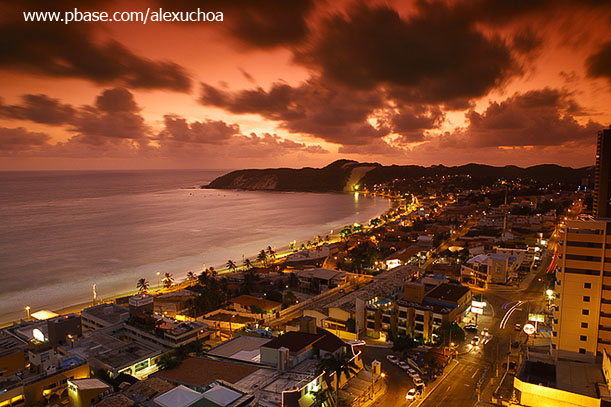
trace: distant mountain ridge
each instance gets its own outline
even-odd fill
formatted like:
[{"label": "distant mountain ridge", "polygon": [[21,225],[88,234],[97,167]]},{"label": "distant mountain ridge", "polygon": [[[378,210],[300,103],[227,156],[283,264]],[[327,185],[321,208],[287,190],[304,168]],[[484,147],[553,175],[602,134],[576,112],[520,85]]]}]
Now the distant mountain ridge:
[{"label": "distant mountain ridge", "polygon": [[552,181],[559,180],[578,183],[591,174],[592,166],[577,169],[551,164],[544,164],[523,168],[511,165],[500,167],[472,163],[460,166],[447,167],[442,165],[426,167],[415,165],[396,165],[384,166],[378,163],[362,163],[351,160],[341,159],[321,168],[306,167],[299,169],[286,168],[252,169],[236,170],[217,178],[201,188],[282,191],[331,192],[352,191],[356,185],[368,186],[389,182],[395,179],[412,179],[426,176],[469,175],[473,178],[488,179],[503,178],[508,179],[531,178],[543,181]]}]

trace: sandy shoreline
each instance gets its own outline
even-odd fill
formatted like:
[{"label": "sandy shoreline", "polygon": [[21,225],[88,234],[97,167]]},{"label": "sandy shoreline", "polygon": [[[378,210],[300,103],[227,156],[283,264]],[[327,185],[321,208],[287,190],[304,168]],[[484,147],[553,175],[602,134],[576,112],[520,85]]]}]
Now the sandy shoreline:
[{"label": "sandy shoreline", "polygon": [[[69,313],[79,313],[84,309],[92,305],[92,301],[80,301],[69,305],[41,307],[31,310],[32,313],[42,310],[48,310],[61,315]],[[136,294],[137,290],[119,292],[111,296],[102,298],[96,301],[96,304],[113,301],[118,298]],[[274,248],[279,257],[283,257],[293,252],[288,245]],[[382,198],[389,202],[389,207],[375,216],[378,217],[389,212],[394,208],[395,202],[391,199],[378,196],[378,198]],[[213,265],[219,274],[225,274],[230,272],[224,264]],[[10,326],[15,322],[19,322],[18,318],[8,320],[0,320],[0,327]],[[334,242],[339,238],[340,233],[329,234],[330,242]],[[251,256],[244,257],[254,261],[259,253],[255,253]],[[306,243],[308,239],[296,242],[296,247],[300,247],[302,243]],[[346,224],[342,224],[331,230],[341,230]],[[239,271],[243,262],[235,260]],[[323,237],[328,235],[327,231],[324,231],[317,235]],[[178,284],[182,283],[187,279],[177,279],[174,281]],[[27,311],[23,310],[23,318],[25,319]],[[160,287],[154,286],[153,293]],[[316,236],[315,234],[310,241],[314,240]]]}]

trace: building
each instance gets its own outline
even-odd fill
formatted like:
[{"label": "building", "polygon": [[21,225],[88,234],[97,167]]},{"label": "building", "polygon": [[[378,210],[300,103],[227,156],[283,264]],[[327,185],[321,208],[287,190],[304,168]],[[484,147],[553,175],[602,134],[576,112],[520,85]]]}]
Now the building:
[{"label": "building", "polygon": [[82,326],[81,317],[72,313],[65,315],[56,317],[47,320],[47,327],[49,341],[53,347],[66,344],[73,340],[82,336]]},{"label": "building", "polygon": [[560,269],[556,276],[556,305],[554,309],[552,348],[557,359],[571,359],[589,361],[594,361],[597,356],[601,356],[604,350],[611,351],[611,251],[606,248],[611,248],[611,220],[570,220],[560,229],[561,241],[559,264]]},{"label": "building", "polygon": [[413,246],[411,247],[405,248],[394,253],[387,257],[384,261],[387,268],[390,269],[407,264],[412,260],[415,260],[417,264],[419,259],[418,257],[421,252],[426,252],[426,250],[421,247],[417,246]]},{"label": "building", "polygon": [[259,298],[248,295],[241,295],[230,300],[230,308],[238,312],[274,314],[282,309],[282,304],[277,302]]},{"label": "building", "polygon": [[322,268],[313,268],[315,269],[296,270],[295,274],[299,280],[300,287],[311,292],[320,293],[342,284],[346,281],[346,273],[341,271]]},{"label": "building", "polygon": [[467,263],[461,266],[461,276],[464,281],[469,281],[480,287],[487,287],[488,284],[505,284],[518,276],[518,272],[524,255],[523,253],[514,254],[506,253],[490,253],[486,254],[480,254],[468,260]]},{"label": "building", "polygon": [[611,177],[611,125],[609,129],[600,130],[598,134],[596,154],[595,179],[593,207],[593,213],[595,217],[611,217],[611,191],[610,187]]},{"label": "building", "polygon": [[81,320],[84,332],[95,330],[121,323],[129,319],[130,315],[129,309],[126,307],[118,305],[114,303],[104,303],[90,307],[89,307],[81,311]]},{"label": "building", "polygon": [[102,398],[111,394],[112,394],[112,387],[96,378],[89,378],[85,379],[68,379],[68,394],[71,407],[89,407],[94,404]]},{"label": "building", "polygon": [[514,379],[514,394],[520,406],[543,407],[595,407],[607,405],[611,400],[609,396],[609,389],[602,372],[600,365],[567,361],[558,361],[554,364],[538,361],[527,360],[523,363]]}]

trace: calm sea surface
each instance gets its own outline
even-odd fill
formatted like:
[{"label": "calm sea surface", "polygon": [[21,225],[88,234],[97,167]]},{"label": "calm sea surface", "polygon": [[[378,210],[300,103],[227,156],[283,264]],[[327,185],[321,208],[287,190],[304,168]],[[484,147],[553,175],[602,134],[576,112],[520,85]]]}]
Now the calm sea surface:
[{"label": "calm sea surface", "polygon": [[308,240],[355,221],[365,222],[388,209],[390,204],[384,199],[346,194],[282,193],[196,189],[222,173],[211,171],[153,171],[97,172],[0,172],[0,323],[25,316],[24,306],[32,306],[32,312],[42,309],[57,309],[84,302],[92,298],[92,284],[96,283],[98,299],[134,289],[138,278],[147,278],[152,285],[157,285],[156,271],[172,273],[181,281],[188,271],[201,272],[203,266],[220,266],[230,259],[241,265],[243,255],[249,256],[270,245],[275,248],[286,246],[292,240]]}]

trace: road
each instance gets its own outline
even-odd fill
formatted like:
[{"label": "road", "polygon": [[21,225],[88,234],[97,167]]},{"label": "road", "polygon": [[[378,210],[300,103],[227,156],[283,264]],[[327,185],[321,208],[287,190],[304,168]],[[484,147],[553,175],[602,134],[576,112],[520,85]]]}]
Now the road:
[{"label": "road", "polygon": [[[477,384],[487,371],[486,378],[495,377],[498,368],[499,376],[503,373],[503,364],[506,360],[511,349],[510,344],[519,340],[523,342],[527,338],[523,332],[514,330],[516,322],[522,325],[528,320],[528,312],[538,311],[545,307],[544,297],[545,283],[545,275],[548,266],[552,260],[554,244],[552,243],[544,255],[542,264],[526,288],[511,287],[483,290],[474,290],[474,293],[483,293],[487,305],[484,315],[479,317],[479,332],[484,328],[488,328],[493,338],[489,343],[475,347],[469,345],[472,337],[481,333],[468,333],[465,343],[460,349],[459,363],[442,378],[438,378],[439,383],[430,383],[424,398],[410,403],[405,400],[405,395],[414,385],[408,375],[385,358],[392,350],[368,347],[364,350],[363,359],[369,366],[374,359],[382,362],[382,369],[386,374],[386,380],[388,388],[387,394],[378,401],[375,406],[391,407],[400,405],[414,407],[462,407],[475,405],[478,397]],[[504,328],[499,327],[506,313],[508,314]],[[515,306],[518,302],[522,300],[522,305]]]}]

